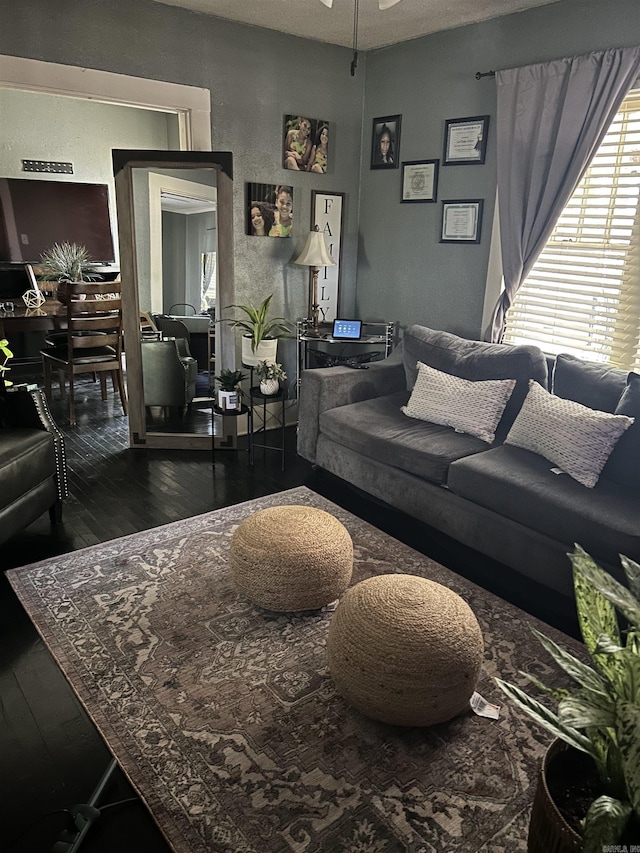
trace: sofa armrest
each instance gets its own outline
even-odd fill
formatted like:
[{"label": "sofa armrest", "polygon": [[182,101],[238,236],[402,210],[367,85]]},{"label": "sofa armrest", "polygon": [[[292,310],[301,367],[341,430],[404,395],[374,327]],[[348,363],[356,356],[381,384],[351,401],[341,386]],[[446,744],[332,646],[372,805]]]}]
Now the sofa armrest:
[{"label": "sofa armrest", "polygon": [[302,457],[312,462],[316,460],[316,445],[319,432],[319,418],[324,411],[362,401],[391,394],[406,387],[406,381],[401,349],[399,346],[387,360],[369,363],[369,370],[356,370],[342,366],[303,370],[299,398],[297,451]]},{"label": "sofa armrest", "polygon": [[8,390],[5,397],[6,403],[6,416],[7,422],[10,426],[44,430],[50,433],[53,437],[56,466],[56,482],[59,501],[63,500],[69,496],[65,446],[64,437],[51,415],[45,396],[40,389],[28,390],[17,389],[13,391]]}]

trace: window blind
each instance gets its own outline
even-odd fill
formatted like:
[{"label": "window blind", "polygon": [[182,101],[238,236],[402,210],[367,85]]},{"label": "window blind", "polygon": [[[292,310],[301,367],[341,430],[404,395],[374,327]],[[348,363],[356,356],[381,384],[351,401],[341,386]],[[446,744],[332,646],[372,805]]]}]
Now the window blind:
[{"label": "window blind", "polygon": [[640,370],[640,92],[638,88],[630,92],[612,123],[595,157],[560,217],[548,242],[519,291],[507,317],[505,342],[535,344],[549,354],[565,352],[593,361],[599,361],[623,368]]}]

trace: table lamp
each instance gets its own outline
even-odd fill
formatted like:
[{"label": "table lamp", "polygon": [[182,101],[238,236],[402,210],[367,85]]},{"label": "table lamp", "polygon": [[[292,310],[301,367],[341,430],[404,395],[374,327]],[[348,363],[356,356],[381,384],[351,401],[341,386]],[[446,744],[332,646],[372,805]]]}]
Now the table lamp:
[{"label": "table lamp", "polygon": [[320,267],[332,266],[336,264],[327,247],[324,235],[315,225],[315,229],[310,232],[302,252],[295,261],[296,264],[312,267],[312,297],[311,304],[312,334],[319,335],[318,275]]}]

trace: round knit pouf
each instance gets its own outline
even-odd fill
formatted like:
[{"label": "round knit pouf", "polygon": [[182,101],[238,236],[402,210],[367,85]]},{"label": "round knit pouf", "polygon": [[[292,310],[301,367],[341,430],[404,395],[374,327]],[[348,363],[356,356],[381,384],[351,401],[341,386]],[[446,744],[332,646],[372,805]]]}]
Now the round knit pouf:
[{"label": "round knit pouf", "polygon": [[370,578],[355,585],[344,595],[333,614],[327,641],[329,668],[339,693],[362,713],[376,720],[401,726],[427,726],[448,720],[467,708],[478,679],[483,659],[484,645],[481,631],[473,612],[463,599],[444,586],[417,576],[402,574],[389,574]]},{"label": "round knit pouf", "polygon": [[256,512],[240,523],[232,538],[230,552],[231,573],[236,588],[257,604],[267,609],[277,611],[296,611],[317,609],[337,599],[349,585],[353,566],[353,547],[350,535],[342,523],[325,511],[306,506],[288,505],[269,508]]}]

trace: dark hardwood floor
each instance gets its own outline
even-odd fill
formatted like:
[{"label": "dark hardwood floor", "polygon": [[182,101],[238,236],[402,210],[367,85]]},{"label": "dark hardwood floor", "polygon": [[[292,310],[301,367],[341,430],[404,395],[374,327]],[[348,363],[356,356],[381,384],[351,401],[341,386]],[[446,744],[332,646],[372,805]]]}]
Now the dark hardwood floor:
[{"label": "dark hardwood floor", "polygon": [[[257,450],[255,467],[249,467],[246,452],[217,452],[214,474],[209,453],[200,451],[148,451],[128,449],[127,422],[113,394],[105,404],[91,382],[79,393],[77,428],[68,428],[64,404],[54,401],[53,412],[66,438],[71,495],[64,505],[63,524],[52,528],[46,514],[0,548],[2,570],[12,568],[298,485],[305,484],[419,550],[568,633],[577,634],[571,606],[505,568],[461,546],[384,505],[367,499],[337,479],[314,470],[295,454],[295,427],[286,429],[286,467],[282,473],[279,453]],[[23,853],[51,850],[67,824],[65,809],[89,799],[110,760],[109,752],[23,610],[4,575],[0,575],[0,852]],[[120,853],[153,853],[170,850],[143,806],[119,771],[101,801],[115,803],[91,829],[82,847],[87,853],[116,850]]]}]

